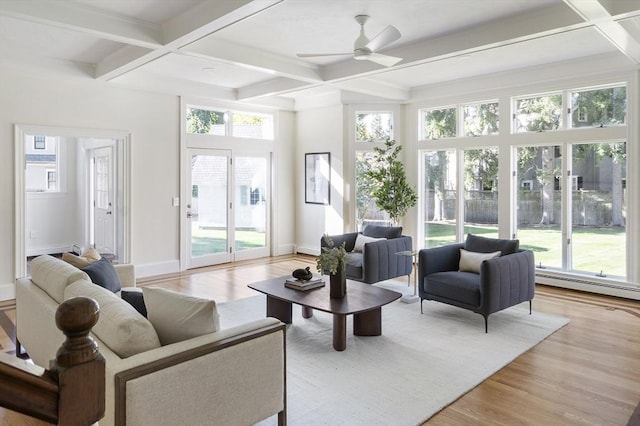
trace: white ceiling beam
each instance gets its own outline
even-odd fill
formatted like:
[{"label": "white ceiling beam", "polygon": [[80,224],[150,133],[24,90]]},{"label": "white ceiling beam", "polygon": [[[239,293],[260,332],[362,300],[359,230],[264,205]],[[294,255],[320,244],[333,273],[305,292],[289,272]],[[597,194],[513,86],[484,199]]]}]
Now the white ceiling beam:
[{"label": "white ceiling beam", "polygon": [[160,26],[147,22],[123,17],[98,11],[69,2],[44,0],[17,1],[13,0],[0,0],[0,15],[2,15],[83,33],[99,38],[136,46],[145,47],[151,49],[159,47],[162,41],[162,32]]},{"label": "white ceiling beam", "polygon": [[207,37],[185,46],[180,51],[191,55],[262,71],[269,74],[295,79],[311,83],[316,83],[322,81],[321,74],[318,67],[296,59],[292,59],[261,50],[230,42],[216,39],[212,37]]},{"label": "white ceiling beam", "polygon": [[[594,25],[596,29],[622,53],[636,64],[640,64],[640,40],[635,38],[619,23],[615,21],[615,17],[612,14],[614,10],[614,4],[609,0],[605,1],[601,0],[563,0],[567,5],[584,20]],[[624,16],[628,16],[627,12]]]},{"label": "white ceiling beam", "polygon": [[104,63],[100,63],[97,68],[96,77],[103,80],[109,80],[135,69],[144,64],[152,61],[208,35],[239,21],[246,19],[279,3],[284,0],[207,0],[162,24],[163,45],[136,58],[132,57],[129,62],[124,61],[133,51],[117,54],[105,59]]},{"label": "white ceiling beam", "polygon": [[358,79],[344,80],[333,84],[341,89],[358,93],[396,101],[406,101],[410,99],[410,89],[393,86],[389,84],[377,81],[370,78],[356,78]]},{"label": "white ceiling beam", "polygon": [[252,99],[260,97],[265,97],[285,94],[294,91],[309,87],[309,83],[283,77],[279,77],[266,81],[250,85],[237,89],[237,100],[243,100]]}]

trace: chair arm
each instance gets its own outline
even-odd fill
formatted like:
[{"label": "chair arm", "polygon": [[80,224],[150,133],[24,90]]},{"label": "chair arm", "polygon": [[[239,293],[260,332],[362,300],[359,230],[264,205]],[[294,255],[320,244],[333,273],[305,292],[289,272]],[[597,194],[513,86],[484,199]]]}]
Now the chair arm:
[{"label": "chair arm", "polygon": [[[345,251],[349,252],[353,251],[358,233],[354,232],[350,233],[335,235],[330,236],[334,243],[334,247],[339,247],[343,243],[345,243]],[[323,238],[321,238],[321,247],[327,247],[327,245]]]},{"label": "chair arm", "polygon": [[107,359],[107,387],[114,386],[111,390],[115,406],[113,422],[119,424],[151,425],[156,424],[210,424],[213,418],[217,424],[253,424],[286,409],[285,367],[286,363],[285,325],[274,318],[266,318],[158,348],[123,359]]},{"label": "chair arm", "polygon": [[136,283],[135,268],[133,264],[115,264],[114,268],[119,277],[121,283],[121,287],[135,287]]},{"label": "chair arm", "polygon": [[420,250],[418,257],[418,283],[422,284],[426,276],[437,272],[454,271],[459,270],[460,254],[460,249],[464,247],[464,243],[455,243],[447,245]]},{"label": "chair arm", "polygon": [[402,237],[392,239],[375,241],[364,244],[363,255],[363,282],[372,283],[410,274],[412,271],[412,257],[396,255],[399,252],[412,250],[412,238],[409,236],[400,236]]},{"label": "chair arm", "polygon": [[519,250],[518,252],[482,262],[480,269],[480,283],[481,303],[479,311],[486,314],[490,314],[522,302],[531,300],[534,296],[535,288],[535,272],[534,253],[529,250]]}]

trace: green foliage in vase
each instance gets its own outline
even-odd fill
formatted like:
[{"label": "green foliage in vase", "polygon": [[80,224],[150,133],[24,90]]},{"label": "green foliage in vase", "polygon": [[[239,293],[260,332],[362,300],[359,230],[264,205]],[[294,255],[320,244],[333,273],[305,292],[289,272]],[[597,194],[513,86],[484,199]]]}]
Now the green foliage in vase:
[{"label": "green foliage in vase", "polygon": [[380,209],[388,213],[392,221],[396,223],[405,215],[408,209],[416,205],[417,201],[417,194],[415,189],[408,184],[403,164],[398,158],[399,153],[402,149],[402,145],[396,145],[396,140],[386,140],[384,148],[374,147],[374,162],[372,168],[366,173],[366,177],[371,180],[371,195]]},{"label": "green foliage in vase", "polygon": [[317,258],[317,271],[324,274],[326,270],[331,274],[335,274],[340,267],[344,273],[346,266],[347,253],[345,247],[345,242],[338,247],[335,247],[334,242],[330,236],[324,233],[323,239],[327,246],[325,247],[321,247],[321,253]]}]

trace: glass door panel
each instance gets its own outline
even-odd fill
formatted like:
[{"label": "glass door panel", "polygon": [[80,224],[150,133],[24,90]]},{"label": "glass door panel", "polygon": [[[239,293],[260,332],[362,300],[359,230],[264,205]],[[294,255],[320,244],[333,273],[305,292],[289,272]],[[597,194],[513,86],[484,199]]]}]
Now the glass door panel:
[{"label": "glass door panel", "polygon": [[245,259],[251,257],[269,256],[267,238],[268,238],[269,186],[269,178],[268,169],[269,159],[267,155],[236,155],[233,162],[234,174],[235,200],[233,204],[234,208],[234,236],[235,260]]},{"label": "glass door panel", "polygon": [[517,217],[517,236],[520,241],[521,248],[534,251],[536,267],[562,269],[563,248],[561,201],[562,197],[562,179],[560,179],[562,166],[561,146],[532,146],[517,148],[517,184],[516,195]]},{"label": "glass door panel", "polygon": [[457,166],[455,149],[444,151],[427,151],[423,153],[424,183],[423,209],[424,213],[424,248],[436,247],[457,242],[456,230],[457,212],[456,204],[457,192],[456,184],[457,178]]},{"label": "glass door panel", "polygon": [[190,234],[188,241],[190,260],[190,267],[199,267],[219,263],[227,262],[231,260],[229,240],[229,161],[230,155],[222,151],[200,150],[190,150],[190,185],[191,191],[187,206],[187,219],[190,223],[188,227]]},{"label": "glass door panel", "polygon": [[468,233],[476,234],[485,237],[498,238],[498,188],[497,184],[498,166],[498,148],[488,148],[486,149],[464,150],[464,232],[465,238]]},{"label": "glass door panel", "polygon": [[609,276],[626,277],[626,271],[626,145],[625,141],[608,143],[571,144],[571,217],[571,270],[592,273],[599,276]]}]

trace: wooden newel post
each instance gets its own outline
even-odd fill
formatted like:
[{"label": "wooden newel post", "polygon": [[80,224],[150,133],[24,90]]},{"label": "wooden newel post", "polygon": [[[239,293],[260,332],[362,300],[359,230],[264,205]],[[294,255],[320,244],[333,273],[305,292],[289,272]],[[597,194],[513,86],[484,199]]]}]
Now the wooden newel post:
[{"label": "wooden newel post", "polygon": [[83,297],[77,297],[68,300],[59,306],[55,318],[57,327],[65,334],[66,339],[58,351],[55,360],[51,363],[50,372],[57,380],[59,388],[58,413],[58,425],[89,425],[94,423],[104,416],[105,406],[105,361],[98,351],[98,346],[89,334],[93,326],[97,323],[99,315],[99,306],[94,299]]}]

